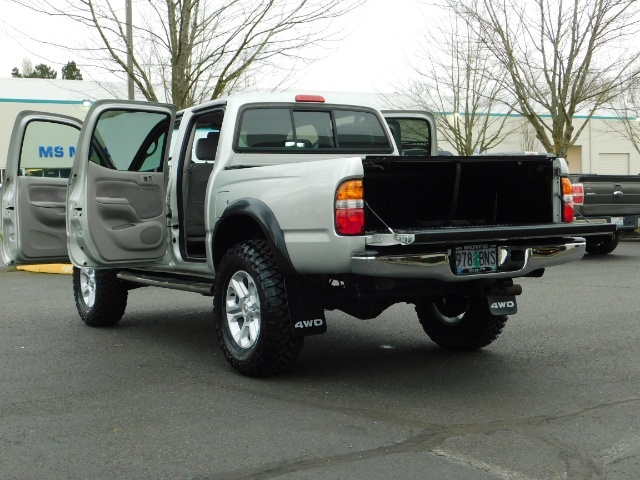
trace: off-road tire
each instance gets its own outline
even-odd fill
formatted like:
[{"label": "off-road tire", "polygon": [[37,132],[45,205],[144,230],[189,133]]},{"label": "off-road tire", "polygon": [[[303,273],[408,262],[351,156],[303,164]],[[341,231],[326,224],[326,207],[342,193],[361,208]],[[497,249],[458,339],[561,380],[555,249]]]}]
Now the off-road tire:
[{"label": "off-road tire", "polygon": [[[245,375],[258,377],[271,376],[290,368],[297,358],[303,345],[303,338],[294,334],[289,314],[284,278],[277,268],[274,258],[266,242],[261,240],[252,240],[239,243],[230,248],[223,256],[217,270],[214,300],[214,318],[219,342],[225,357],[234,369]],[[238,289],[243,290],[238,281],[251,290],[250,294],[239,294]],[[244,337],[238,331],[248,333]]]},{"label": "off-road tire", "polygon": [[490,312],[487,300],[483,298],[457,298],[455,310],[447,311],[441,300],[433,302],[427,301],[416,304],[416,312],[424,330],[433,342],[446,349],[468,351],[477,350],[490,344],[497,339],[506,323],[508,317],[495,315]]},{"label": "off-road tire", "polygon": [[128,289],[117,279],[115,270],[104,270],[82,269],[73,267],[73,288],[75,303],[81,318],[88,326],[99,327],[112,326],[119,322],[125,313],[128,295]]},{"label": "off-road tire", "polygon": [[586,252],[593,255],[602,255],[611,253],[617,246],[619,242],[620,238],[620,234],[616,234],[612,235],[596,236],[587,237],[586,244]]}]

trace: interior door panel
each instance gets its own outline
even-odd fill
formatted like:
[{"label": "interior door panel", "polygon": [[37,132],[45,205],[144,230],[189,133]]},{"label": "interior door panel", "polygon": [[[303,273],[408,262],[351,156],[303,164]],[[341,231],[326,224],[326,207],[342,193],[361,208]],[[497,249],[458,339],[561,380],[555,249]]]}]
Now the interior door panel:
[{"label": "interior door panel", "polygon": [[18,196],[17,203],[20,214],[17,224],[19,243],[18,248],[26,258],[58,257],[63,258],[67,256],[67,243],[65,217],[66,207],[65,203],[67,187],[67,178],[18,177]]},{"label": "interior door panel", "polygon": [[155,173],[148,173],[115,171],[116,179],[113,170],[91,163],[88,170],[88,193],[87,216],[90,234],[104,258],[109,261],[132,260],[139,258],[141,251],[151,257],[157,257],[163,255],[165,238],[164,199],[163,174],[159,172]]}]

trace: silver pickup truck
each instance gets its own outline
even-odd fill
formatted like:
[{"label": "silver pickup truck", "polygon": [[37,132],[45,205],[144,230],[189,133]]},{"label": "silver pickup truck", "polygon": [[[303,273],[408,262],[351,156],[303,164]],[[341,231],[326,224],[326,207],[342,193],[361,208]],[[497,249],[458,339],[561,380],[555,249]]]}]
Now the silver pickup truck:
[{"label": "silver pickup truck", "polygon": [[[487,346],[499,336],[509,315],[516,313],[516,296],[522,291],[513,278],[543,275],[544,268],[580,259],[585,251],[585,235],[613,233],[613,224],[575,225],[565,161],[549,155],[523,156],[438,157],[434,116],[420,112],[382,112],[356,98],[283,93],[238,95],[197,106],[177,113],[172,105],[121,101],[99,101],[92,106],[84,121],[45,113],[23,112],[17,118],[11,140],[2,203],[3,260],[9,265],[69,261],[74,264],[73,289],[78,312],[86,325],[111,326],[120,321],[125,312],[128,290],[142,286],[164,287],[213,296],[213,315],[224,356],[239,373],[257,376],[273,375],[293,365],[306,336],[326,331],[325,310],[338,309],[360,319],[372,319],[397,302],[414,303],[418,319],[431,340],[448,349],[472,350]],[[72,154],[66,165],[53,160],[64,161],[67,147]]]}]

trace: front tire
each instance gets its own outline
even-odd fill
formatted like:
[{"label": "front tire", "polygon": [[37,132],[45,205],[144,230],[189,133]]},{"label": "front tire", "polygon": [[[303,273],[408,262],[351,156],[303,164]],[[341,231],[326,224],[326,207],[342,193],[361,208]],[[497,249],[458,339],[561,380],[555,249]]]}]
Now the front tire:
[{"label": "front tire", "polygon": [[299,337],[294,334],[289,315],[284,278],[277,268],[272,254],[266,242],[261,240],[253,240],[236,244],[226,252],[220,262],[216,278],[214,301],[214,315],[219,342],[226,359],[236,370],[245,375],[262,377],[277,374],[291,367],[297,358],[303,345],[303,337]]},{"label": "front tire", "polygon": [[497,339],[505,325],[508,317],[495,315],[490,312],[488,303],[485,298],[450,297],[445,297],[432,301],[427,301],[416,304],[416,312],[423,328],[432,341],[444,348],[455,350],[472,351],[487,346]]},{"label": "front tire", "polygon": [[98,270],[73,267],[73,287],[75,303],[81,318],[88,326],[102,327],[114,325],[120,321],[126,309],[128,295],[128,291],[118,279],[114,270]]},{"label": "front tire", "polygon": [[621,234],[617,233],[612,235],[597,236],[587,237],[586,244],[586,250],[589,254],[596,255],[602,255],[610,253],[616,248],[619,242]]}]

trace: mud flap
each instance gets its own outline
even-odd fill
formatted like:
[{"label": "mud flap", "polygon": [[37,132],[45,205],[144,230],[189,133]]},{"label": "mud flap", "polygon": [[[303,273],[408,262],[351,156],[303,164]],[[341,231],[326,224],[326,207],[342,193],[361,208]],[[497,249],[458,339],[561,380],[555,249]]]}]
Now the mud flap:
[{"label": "mud flap", "polygon": [[305,336],[321,334],[326,332],[327,326],[324,309],[319,297],[315,292],[321,291],[321,287],[303,279],[294,279],[287,277],[285,280],[285,284],[291,324],[294,333],[299,336]]},{"label": "mud flap", "polygon": [[487,299],[489,307],[491,314],[498,316],[507,315],[512,315],[517,313],[517,305],[515,296],[488,296]]}]

